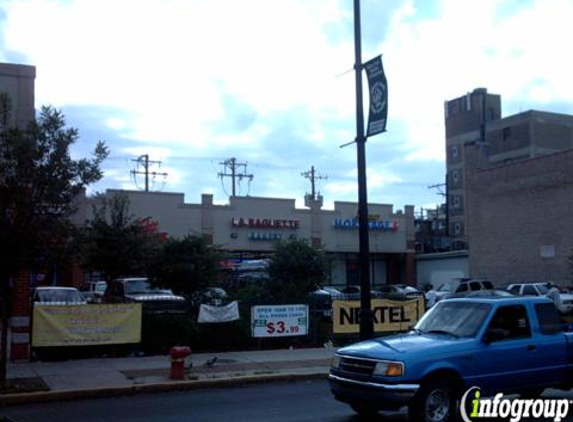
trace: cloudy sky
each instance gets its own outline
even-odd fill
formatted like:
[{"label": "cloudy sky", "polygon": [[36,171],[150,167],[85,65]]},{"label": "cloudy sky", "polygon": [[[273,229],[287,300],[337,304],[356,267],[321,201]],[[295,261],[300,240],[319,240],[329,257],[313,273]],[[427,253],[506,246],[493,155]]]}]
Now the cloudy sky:
[{"label": "cloudy sky", "polygon": [[[300,174],[313,167],[322,178],[316,182],[328,208],[335,201],[357,201],[356,146],[339,147],[355,139],[353,0],[0,0],[0,61],[36,65],[36,107],[52,105],[64,111],[69,125],[79,128],[81,138],[72,151],[77,157],[89,154],[98,139],[106,141],[112,153],[104,165],[105,177],[92,190],[144,188],[143,178],[129,175],[138,166],[134,160],[145,154],[162,164],[150,170],[168,175],[152,178],[151,189],[185,193],[186,202],[199,203],[201,193],[213,193],[217,203],[226,203],[231,192],[230,178],[219,179],[223,161],[235,157],[254,178],[249,182],[246,177],[236,186],[239,195],[297,199],[299,205],[311,182]],[[443,200],[431,186],[443,182],[445,169],[443,103],[481,86],[502,96],[503,116],[534,109],[573,114],[573,61],[569,58],[573,36],[573,0],[362,0],[362,50],[363,62],[381,53],[390,91],[387,132],[369,139],[366,147],[369,202],[393,204],[398,210],[405,205],[430,208]]]}]

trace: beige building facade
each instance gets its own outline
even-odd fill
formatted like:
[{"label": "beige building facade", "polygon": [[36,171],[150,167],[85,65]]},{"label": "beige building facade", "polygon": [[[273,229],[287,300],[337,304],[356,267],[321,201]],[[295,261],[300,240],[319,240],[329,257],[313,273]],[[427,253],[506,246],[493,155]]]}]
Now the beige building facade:
[{"label": "beige building facade", "polygon": [[[227,205],[215,205],[211,194],[202,195],[201,203],[195,204],[184,203],[184,194],[174,193],[115,190],[108,190],[105,195],[126,194],[130,203],[130,213],[141,218],[149,217],[158,222],[160,231],[171,237],[180,238],[188,234],[204,236],[212,244],[236,257],[264,257],[272,254],[275,242],[292,238],[305,239],[311,244],[324,250],[334,260],[330,283],[334,285],[358,284],[358,256],[359,250],[357,214],[357,203],[335,202],[333,210],[322,209],[318,201],[309,201],[309,208],[296,208],[294,199],[251,197],[231,197]],[[372,285],[399,283],[414,284],[414,206],[406,206],[404,210],[393,211],[393,205],[369,204],[369,227]],[[90,218],[91,200],[86,199],[77,218],[78,223]]]}]

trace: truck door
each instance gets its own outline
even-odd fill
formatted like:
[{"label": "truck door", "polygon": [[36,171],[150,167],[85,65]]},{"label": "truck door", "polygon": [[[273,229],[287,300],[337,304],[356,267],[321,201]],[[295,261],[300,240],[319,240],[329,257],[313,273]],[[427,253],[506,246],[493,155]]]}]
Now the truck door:
[{"label": "truck door", "polygon": [[537,365],[535,379],[543,379],[548,381],[552,385],[567,381],[567,342],[561,326],[561,319],[557,310],[553,303],[536,303],[533,308],[538,324],[537,332],[534,332],[535,340],[534,344],[536,348],[535,353],[537,357]]},{"label": "truck door", "polygon": [[[479,368],[477,371],[478,375],[475,379],[478,385],[492,393],[502,392],[507,393],[521,391],[546,383],[547,375],[544,371],[548,364],[548,359],[542,354],[545,347],[539,339],[539,335],[533,336],[530,318],[524,305],[507,305],[498,308],[489,323],[481,343],[481,349],[475,358]],[[562,334],[560,348],[565,349],[564,344],[565,340]],[[553,347],[557,347],[554,343]]]}]

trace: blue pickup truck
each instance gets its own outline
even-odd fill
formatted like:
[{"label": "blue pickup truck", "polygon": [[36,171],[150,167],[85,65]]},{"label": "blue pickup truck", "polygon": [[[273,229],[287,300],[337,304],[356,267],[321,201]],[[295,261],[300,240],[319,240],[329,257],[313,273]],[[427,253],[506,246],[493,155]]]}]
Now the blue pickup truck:
[{"label": "blue pickup truck", "polygon": [[457,416],[460,400],[465,392],[476,386],[484,396],[499,394],[519,394],[523,397],[538,397],[547,387],[565,389],[573,388],[573,346],[573,333],[569,333],[552,302],[544,298],[534,297],[481,297],[444,300],[428,311],[410,332],[365,341],[339,349],[334,357],[329,376],[331,391],[336,399],[348,404],[358,413],[364,415],[374,414],[381,410],[397,410],[408,405],[410,421],[444,422],[454,420]]}]

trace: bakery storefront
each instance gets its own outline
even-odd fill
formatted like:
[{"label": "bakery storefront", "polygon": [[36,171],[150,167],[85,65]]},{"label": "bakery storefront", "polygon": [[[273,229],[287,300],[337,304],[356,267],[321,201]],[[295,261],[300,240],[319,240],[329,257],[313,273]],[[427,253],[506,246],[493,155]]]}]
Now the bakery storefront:
[{"label": "bakery storefront", "polygon": [[[358,256],[359,250],[357,212],[357,204],[348,202],[334,202],[334,209],[323,209],[318,201],[310,201],[307,208],[296,208],[294,199],[250,197],[231,197],[227,205],[214,205],[212,195],[203,193],[200,204],[185,203],[183,194],[176,193],[108,190],[105,195],[125,194],[129,198],[131,214],[137,217],[150,217],[158,223],[160,231],[171,237],[182,237],[189,234],[204,236],[213,244],[232,255],[235,262],[263,260],[271,256],[276,242],[289,239],[307,239],[314,247],[319,247],[331,256],[333,265],[329,284],[340,286],[358,284]],[[369,226],[372,286],[395,283],[414,284],[414,219],[412,206],[394,212],[392,205],[380,204],[369,204]],[[87,198],[79,216],[81,222],[90,219],[91,201]]]}]

